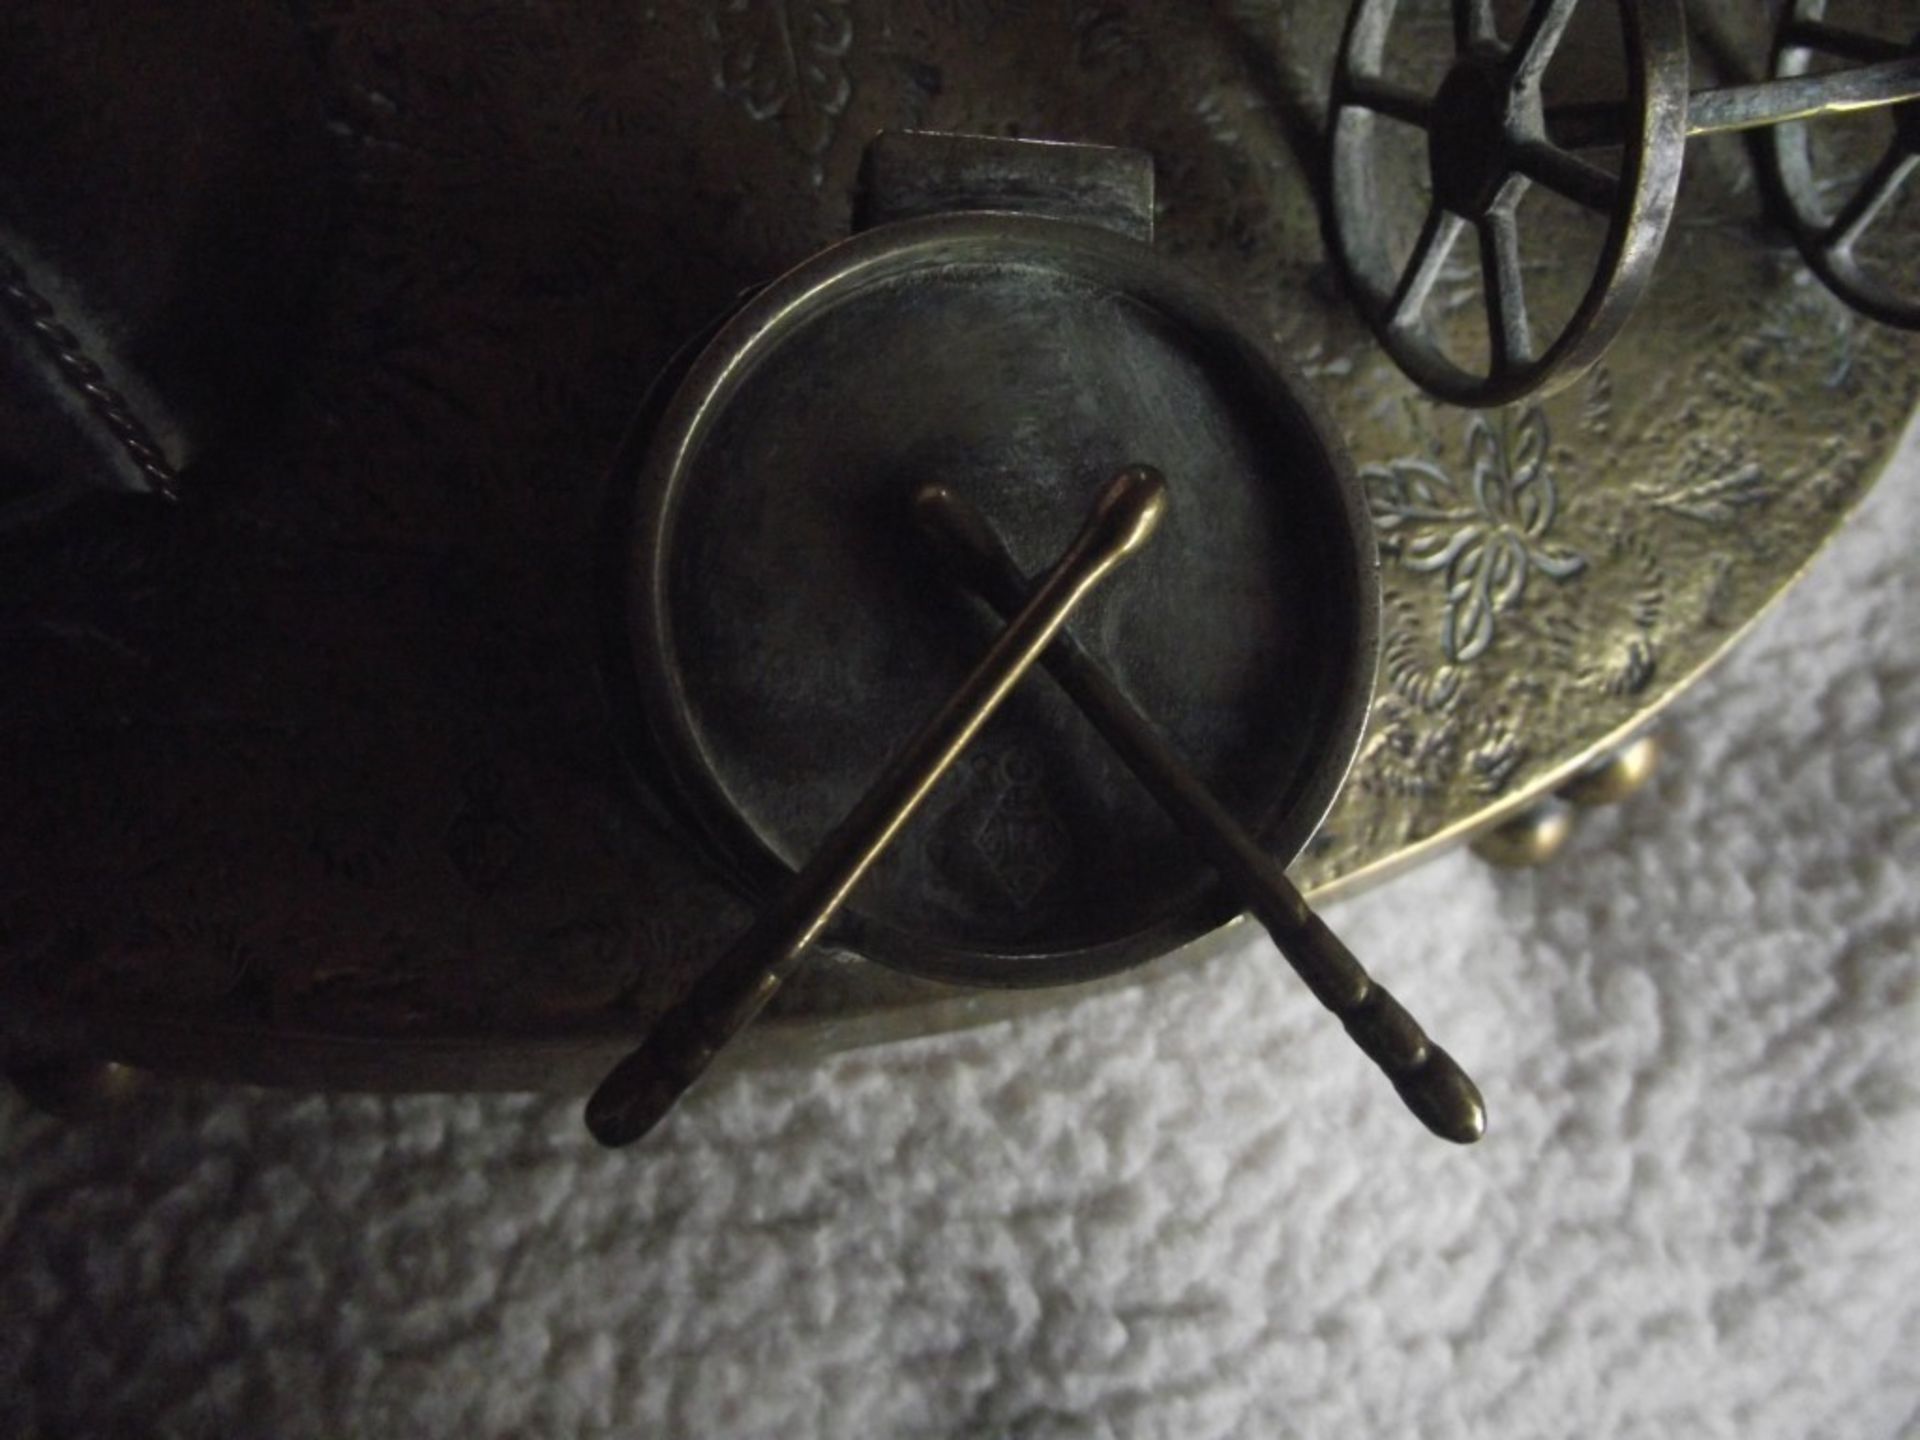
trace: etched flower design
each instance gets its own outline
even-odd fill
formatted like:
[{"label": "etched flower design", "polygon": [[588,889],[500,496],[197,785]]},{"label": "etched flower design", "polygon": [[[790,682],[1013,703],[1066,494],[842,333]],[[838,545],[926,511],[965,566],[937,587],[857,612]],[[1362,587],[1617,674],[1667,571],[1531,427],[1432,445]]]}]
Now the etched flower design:
[{"label": "etched flower design", "polygon": [[975,832],[975,846],[1012,899],[1025,909],[1070,858],[1071,837],[1049,807],[1040,783],[1042,768],[1032,757],[1014,754],[1001,763],[998,774],[1004,786]]},{"label": "etched flower design", "polygon": [[715,83],[722,92],[740,102],[753,120],[777,122],[788,141],[813,163],[815,185],[823,180],[822,160],[850,103],[853,88],[846,61],[853,48],[854,24],[850,0],[719,0],[709,15],[709,36],[717,48]]},{"label": "etched flower design", "polygon": [[1506,411],[1494,419],[1476,413],[1468,422],[1466,445],[1470,478],[1466,493],[1441,467],[1422,459],[1404,459],[1362,470],[1384,547],[1397,554],[1404,567],[1418,573],[1445,572],[1445,596],[1441,640],[1448,662],[1467,663],[1486,651],[1495,638],[1498,617],[1522,604],[1532,571],[1562,583],[1585,570],[1584,557],[1547,539],[1558,513],[1557,491],[1548,466],[1548,430],[1543,412],[1532,407],[1516,420]]}]

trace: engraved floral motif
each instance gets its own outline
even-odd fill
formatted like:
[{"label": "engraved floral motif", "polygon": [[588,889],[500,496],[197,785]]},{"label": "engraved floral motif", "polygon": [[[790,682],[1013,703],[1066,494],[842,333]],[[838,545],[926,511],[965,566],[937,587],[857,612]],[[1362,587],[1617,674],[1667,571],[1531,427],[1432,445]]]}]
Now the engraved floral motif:
[{"label": "engraved floral motif", "polygon": [[1023,908],[1029,905],[1069,859],[1070,836],[1049,806],[1041,786],[1042,770],[1034,759],[1021,753],[1007,756],[998,767],[997,778],[1003,787],[974,833],[975,846],[1009,896]]},{"label": "engraved floral motif", "polygon": [[825,179],[821,158],[829,147],[851,99],[852,85],[846,64],[855,34],[849,0],[719,0],[711,12],[709,31],[717,52],[714,84],[758,121],[776,120],[789,143],[813,161],[816,186]]},{"label": "engraved floral motif", "polygon": [[1798,355],[1823,357],[1820,385],[1826,390],[1841,390],[1854,378],[1860,351],[1860,315],[1802,268],[1797,255],[1783,255],[1777,263],[1789,267],[1787,282],[1774,288],[1785,299],[1769,311],[1755,330],[1741,341],[1742,362],[1753,368],[1779,363],[1785,357]]},{"label": "engraved floral motif", "polygon": [[1389,694],[1376,705],[1370,724],[1369,737],[1356,771],[1359,784],[1365,789],[1395,797],[1426,797],[1439,793],[1457,772],[1460,755],[1458,717],[1445,714],[1436,724],[1421,714],[1419,707],[1396,694]]},{"label": "engraved floral motif", "polygon": [[1668,607],[1667,582],[1659,548],[1644,532],[1631,528],[1619,528],[1610,535],[1603,564],[1611,579],[1602,596],[1598,596],[1586,629],[1569,638],[1568,645],[1585,652],[1578,669],[1582,682],[1615,700],[1641,695],[1659,674],[1664,618]]},{"label": "engraved floral motif", "polygon": [[1413,639],[1417,609],[1407,597],[1392,597],[1386,602],[1389,616],[1382,658],[1383,683],[1370,720],[1367,742],[1356,771],[1362,787],[1398,797],[1421,797],[1438,793],[1457,771],[1460,757],[1462,671],[1451,665],[1429,666],[1421,646]]},{"label": "engraved floral motif", "polygon": [[928,9],[937,18],[948,24],[957,24],[977,29],[1020,17],[1032,8],[1033,0],[928,0]]},{"label": "engraved floral motif", "polygon": [[1687,481],[1666,487],[1641,485],[1635,487],[1635,494],[1652,508],[1705,524],[1720,525],[1732,523],[1747,509],[1765,506],[1772,498],[1772,492],[1759,465],[1749,463],[1730,471],[1708,474],[1705,479]]},{"label": "engraved floral motif", "polygon": [[1530,757],[1530,748],[1513,728],[1505,715],[1498,712],[1482,717],[1475,729],[1474,742],[1466,757],[1469,782],[1476,793],[1491,796],[1501,794]]},{"label": "engraved floral motif", "polygon": [[1446,659],[1457,665],[1474,660],[1493,644],[1499,616],[1522,604],[1530,572],[1563,582],[1581,573],[1587,564],[1581,555],[1548,539],[1558,513],[1557,489],[1548,464],[1548,433],[1544,414],[1535,406],[1515,420],[1507,411],[1493,419],[1476,413],[1468,422],[1466,444],[1469,481],[1465,491],[1437,464],[1411,457],[1362,470],[1383,546],[1414,573],[1444,572],[1446,585],[1441,640]]},{"label": "engraved floral motif", "polygon": [[1582,426],[1601,444],[1611,443],[1613,435],[1614,384],[1611,369],[1604,362],[1595,366],[1587,380],[1581,414]]},{"label": "engraved floral motif", "polygon": [[1084,0],[1074,12],[1073,27],[1076,38],[1076,54],[1081,67],[1091,70],[1114,70],[1125,76],[1136,77],[1145,73],[1154,61],[1152,41],[1125,0]]}]

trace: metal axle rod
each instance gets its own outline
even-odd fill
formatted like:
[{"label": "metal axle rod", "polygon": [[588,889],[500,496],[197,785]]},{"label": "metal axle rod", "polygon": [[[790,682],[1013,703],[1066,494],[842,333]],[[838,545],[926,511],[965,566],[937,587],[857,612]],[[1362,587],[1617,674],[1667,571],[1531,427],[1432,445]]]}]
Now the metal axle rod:
[{"label": "metal axle rod", "polygon": [[[1821,74],[1790,77],[1696,91],[1688,98],[1687,137],[1742,131],[1890,106],[1920,100],[1920,53]],[[1565,149],[1596,148],[1619,143],[1623,135],[1622,106],[1608,102],[1589,102],[1550,107],[1546,113],[1547,136],[1554,144]]]}]

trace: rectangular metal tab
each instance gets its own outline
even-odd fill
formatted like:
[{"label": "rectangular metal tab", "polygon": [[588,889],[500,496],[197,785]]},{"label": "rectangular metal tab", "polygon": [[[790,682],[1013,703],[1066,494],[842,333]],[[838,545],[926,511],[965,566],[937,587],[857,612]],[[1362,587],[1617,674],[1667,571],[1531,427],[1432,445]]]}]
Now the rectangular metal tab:
[{"label": "rectangular metal tab", "polygon": [[856,230],[894,221],[956,211],[998,211],[1042,216],[1106,228],[1147,243],[1152,242],[1154,222],[1154,172],[1151,154],[1130,148],[920,131],[882,132],[867,146],[855,208]]}]

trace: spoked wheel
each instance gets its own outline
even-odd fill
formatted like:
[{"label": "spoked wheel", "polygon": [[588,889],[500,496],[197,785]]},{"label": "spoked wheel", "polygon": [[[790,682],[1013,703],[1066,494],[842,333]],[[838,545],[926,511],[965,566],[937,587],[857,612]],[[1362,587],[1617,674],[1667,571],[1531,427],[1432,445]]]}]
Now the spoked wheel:
[{"label": "spoked wheel", "polygon": [[[1337,65],[1330,111],[1330,244],[1364,317],[1402,371],[1430,393],[1457,404],[1486,408],[1568,384],[1598,359],[1630,314],[1649,282],[1672,213],[1687,133],[1688,53],[1678,0],[1587,0],[1619,9],[1626,61],[1627,94],[1618,107],[1620,162],[1616,173],[1549,137],[1540,84],[1579,0],[1536,0],[1511,45],[1497,35],[1490,0],[1453,0],[1454,59],[1436,94],[1426,97],[1384,78],[1383,59],[1398,0],[1355,0]],[[1608,228],[1593,278],[1564,328],[1543,342],[1530,319],[1522,274],[1518,204],[1535,183],[1605,217]],[[1390,258],[1379,219],[1394,198],[1381,193],[1374,126],[1381,115],[1425,131],[1431,190],[1419,235],[1404,266]],[[1454,248],[1468,228],[1475,231],[1487,314],[1488,363],[1481,374],[1445,354],[1433,331],[1427,305]]]},{"label": "spoked wheel", "polygon": [[[1869,266],[1859,254],[1859,243],[1886,220],[1903,188],[1920,182],[1920,101],[1909,101],[1892,109],[1892,137],[1869,171],[1835,205],[1823,196],[1821,179],[1809,154],[1808,126],[1782,124],[1771,129],[1764,150],[1798,247],[1810,268],[1846,304],[1878,321],[1903,328],[1920,330],[1920,267],[1910,266],[1906,277],[1888,276],[1885,266]],[[1776,36],[1772,66],[1776,78],[1807,75],[1817,55],[1868,65],[1920,54],[1920,34],[1906,44],[1829,25],[1825,0],[1790,0]]]}]

